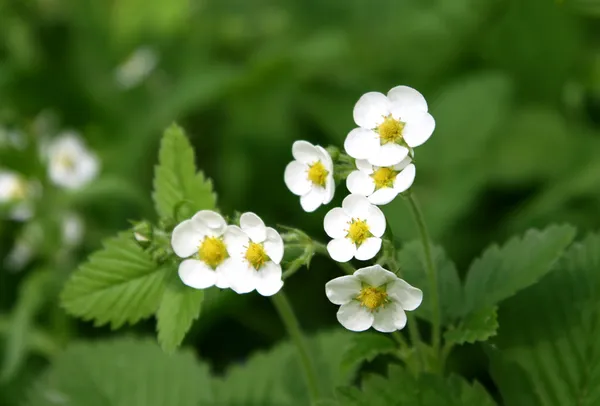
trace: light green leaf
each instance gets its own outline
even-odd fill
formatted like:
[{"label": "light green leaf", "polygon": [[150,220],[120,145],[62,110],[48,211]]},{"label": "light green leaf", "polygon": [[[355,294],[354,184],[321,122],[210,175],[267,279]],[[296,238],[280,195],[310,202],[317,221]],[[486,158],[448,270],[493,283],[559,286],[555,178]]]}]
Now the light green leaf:
[{"label": "light green leaf", "polygon": [[378,355],[394,353],[397,349],[397,346],[395,342],[386,335],[368,332],[357,334],[352,338],[351,345],[344,354],[341,366],[343,370],[352,370],[359,366],[363,361],[373,361]]},{"label": "light green leaf", "polygon": [[[462,303],[462,296],[461,283],[455,265],[447,256],[443,248],[436,246],[433,249],[434,262],[438,272],[438,285],[440,297],[440,309],[443,323],[447,324],[459,316]],[[424,300],[420,307],[415,311],[416,315],[427,320],[431,320],[431,303],[427,299],[429,296],[429,287],[422,245],[419,241],[412,241],[403,246],[402,250],[398,254],[398,258],[400,269],[400,274],[407,282],[423,291],[424,295]]]},{"label": "light green leaf", "polygon": [[388,378],[378,375],[372,375],[363,380],[361,391],[355,388],[343,388],[337,393],[340,406],[440,406],[492,406],[496,404],[482,386],[476,382],[472,385],[457,376],[446,378],[435,375],[421,374],[417,378],[400,366],[394,365],[390,367]]},{"label": "light green leaf", "polygon": [[490,307],[471,313],[455,328],[448,330],[444,336],[447,341],[456,344],[473,343],[477,341],[485,341],[496,334],[498,329],[497,312],[497,307]]},{"label": "light green leaf", "polygon": [[88,261],[80,266],[74,273],[66,284],[61,296],[62,306],[72,315],[88,320],[93,319],[98,326],[110,323],[112,328],[117,328],[126,323],[135,324],[140,320],[150,316],[158,309],[164,289],[164,278],[169,269],[158,267],[146,252],[141,249],[127,231],[104,242],[104,248],[91,255]]},{"label": "light green leaf", "polygon": [[512,296],[519,291],[535,283],[551,270],[556,261],[574,238],[576,230],[568,225],[552,225],[542,231],[530,230],[522,237],[514,237],[502,246],[494,245],[487,249],[480,258],[476,259],[471,265],[465,283],[465,301],[464,314],[493,306]]},{"label": "light green leaf", "polygon": [[[499,351],[491,356],[494,378],[498,383],[504,398],[512,401],[511,406],[530,406],[532,398],[536,399],[536,403],[545,406],[560,406],[567,405],[590,406],[600,404],[600,303],[600,235],[595,234],[572,246],[557,265],[555,270],[540,282],[507,301],[500,307],[499,318],[501,328],[498,336],[494,341]],[[518,387],[511,377],[522,372],[532,383],[527,387]]]},{"label": "light green leaf", "polygon": [[197,172],[193,149],[182,128],[174,124],[165,131],[161,144],[159,155],[159,165],[155,167],[154,190],[153,196],[158,214],[164,218],[172,218],[176,215],[175,211],[179,207],[185,216],[189,217],[199,210],[208,209],[214,209],[216,205],[216,197],[213,191],[212,182],[204,176],[203,172]]},{"label": "light green leaf", "polygon": [[157,320],[158,340],[163,349],[168,352],[172,352],[180,345],[193,322],[200,316],[201,308],[204,297],[204,291],[191,288],[183,284],[178,276],[176,271],[172,270],[172,274],[163,294],[157,314]]},{"label": "light green leaf", "polygon": [[166,356],[154,342],[131,339],[121,339],[112,341],[74,344],[54,360],[53,364],[29,394],[27,405],[34,406],[76,405],[95,406],[130,406],[134,405],[153,406],[196,406],[206,404],[212,400],[208,368],[198,364],[191,352],[181,352]]}]

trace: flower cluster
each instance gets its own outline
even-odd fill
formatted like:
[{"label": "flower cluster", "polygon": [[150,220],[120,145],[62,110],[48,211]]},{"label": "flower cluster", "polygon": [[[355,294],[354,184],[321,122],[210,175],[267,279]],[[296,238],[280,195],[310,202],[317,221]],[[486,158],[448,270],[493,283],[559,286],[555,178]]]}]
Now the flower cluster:
[{"label": "flower cluster", "polygon": [[226,220],[220,214],[213,211],[204,210],[199,212],[191,218],[182,222],[173,229],[171,244],[176,255],[184,259],[180,264],[178,272],[183,283],[193,288],[200,289],[216,286],[223,289],[230,288],[240,294],[256,291],[263,296],[272,296],[283,287],[281,262],[284,254],[284,245],[281,236],[275,229],[265,226],[264,222],[254,213],[245,213],[240,217],[239,226],[227,224]]}]

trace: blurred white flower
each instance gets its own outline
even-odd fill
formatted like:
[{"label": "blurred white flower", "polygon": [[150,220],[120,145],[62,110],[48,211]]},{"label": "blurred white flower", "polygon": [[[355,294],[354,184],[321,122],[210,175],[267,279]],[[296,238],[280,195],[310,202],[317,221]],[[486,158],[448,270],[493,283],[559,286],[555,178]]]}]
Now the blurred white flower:
[{"label": "blurred white flower", "polygon": [[370,260],[380,251],[382,244],[382,237],[386,228],[385,216],[379,208],[370,203],[366,197],[354,193],[345,198],[342,204],[342,208],[335,208],[328,212],[324,220],[324,227],[327,234],[333,238],[326,247],[332,259],[339,262],[346,262],[354,258],[361,260]]},{"label": "blurred white flower", "polygon": [[97,175],[99,171],[99,162],[97,156],[88,150],[80,136],[72,132],[66,132],[53,139],[45,148],[45,152],[47,156],[49,164],[49,176],[52,182],[58,186],[70,189],[77,189],[83,187],[94,179]]},{"label": "blurred white flower", "polygon": [[10,205],[9,217],[14,220],[21,221],[29,219],[33,213],[31,199],[35,194],[35,185],[29,182],[21,175],[12,171],[4,170],[0,170],[0,205]]},{"label": "blurred white flower", "polygon": [[391,332],[402,329],[406,326],[407,318],[405,312],[414,310],[421,304],[423,295],[422,291],[412,286],[392,273],[386,270],[379,265],[358,269],[353,275],[339,277],[330,281],[326,285],[326,295],[331,302],[341,306],[337,313],[337,320],[347,329],[353,331],[364,331],[372,327],[381,332]]},{"label": "blurred white flower", "polygon": [[12,129],[10,130],[0,126],[0,148],[7,147],[14,148],[20,150],[25,149],[28,143],[28,141],[24,134],[20,131]]},{"label": "blurred white flower", "polygon": [[68,246],[73,247],[79,245],[82,241],[85,230],[85,225],[82,218],[78,215],[74,213],[68,213],[63,216],[61,227],[62,229],[62,235],[64,244]]},{"label": "blurred white flower", "polygon": [[329,153],[323,148],[319,146],[315,146],[305,141],[297,141],[293,144],[292,153],[295,160],[288,164],[285,170],[284,179],[286,184],[290,191],[296,195],[301,196],[300,200],[302,208],[307,212],[313,212],[321,205],[330,203],[333,198],[335,191],[335,184],[333,176],[334,170],[333,162]]},{"label": "blurred white flower", "polygon": [[116,69],[115,76],[116,81],[122,88],[127,89],[132,88],[138,85],[146,79],[150,75],[157,65],[158,61],[158,57],[156,53],[153,49],[146,47],[142,47],[137,49]]},{"label": "blurred white flower", "polygon": [[424,143],[431,135],[435,127],[435,122],[433,118],[428,112],[428,106],[423,96],[416,90],[406,86],[397,86],[390,90],[387,95],[377,92],[370,92],[365,94],[359,99],[354,108],[354,120],[359,127],[351,131],[346,138],[345,145],[346,152],[355,159],[367,159],[373,166],[386,167],[398,164],[408,156],[410,148],[414,148]]},{"label": "blurred white flower", "polygon": [[4,264],[6,268],[12,271],[20,271],[30,262],[34,255],[34,249],[28,241],[22,240],[17,240],[13,247],[4,260]]},{"label": "blurred white flower", "polygon": [[173,231],[171,244],[175,254],[184,259],[179,266],[179,276],[185,285],[198,289],[204,289],[215,285],[220,288],[229,288],[225,271],[229,267],[235,265],[230,257],[229,245],[225,239],[227,232],[226,220],[219,214],[213,211],[204,210],[195,214],[192,218],[177,225]]},{"label": "blurred white flower", "polygon": [[247,293],[255,290],[263,296],[272,296],[283,287],[281,262],[284,252],[284,245],[281,236],[275,229],[265,226],[264,222],[255,213],[244,213],[240,219],[240,227],[234,226],[229,226],[225,238],[231,256],[236,262],[235,266],[229,267],[226,271],[228,275],[231,288],[238,293]]},{"label": "blurred white flower", "polygon": [[367,160],[356,160],[357,171],[353,171],[346,180],[346,184],[348,189],[351,193],[366,196],[371,203],[378,205],[384,205],[390,203],[399,194],[407,190],[412,184],[414,180],[416,171],[415,165],[411,163],[412,159],[408,156],[402,162],[390,167],[380,167],[371,165]]}]

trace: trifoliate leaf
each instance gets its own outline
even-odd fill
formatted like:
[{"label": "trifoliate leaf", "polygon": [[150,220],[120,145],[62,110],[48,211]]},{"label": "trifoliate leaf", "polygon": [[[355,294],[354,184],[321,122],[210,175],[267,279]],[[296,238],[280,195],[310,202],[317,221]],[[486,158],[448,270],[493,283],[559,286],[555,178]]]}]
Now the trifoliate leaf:
[{"label": "trifoliate leaf", "polygon": [[423,374],[416,377],[400,366],[395,365],[390,367],[388,378],[378,375],[372,375],[363,380],[361,391],[356,388],[343,388],[338,391],[339,406],[442,406],[492,406],[497,405],[482,386],[478,383],[470,384],[463,379],[456,376],[447,378],[435,375]]},{"label": "trifoliate leaf", "polygon": [[174,124],[165,131],[161,144],[159,155],[159,165],[155,167],[154,190],[153,196],[158,214],[164,218],[172,218],[176,216],[176,211],[181,211],[182,217],[189,217],[199,210],[208,209],[214,209],[216,205],[216,197],[213,191],[212,182],[204,176],[203,172],[197,172],[193,149],[182,128]]},{"label": "trifoliate leaf", "polygon": [[157,320],[158,340],[163,349],[168,352],[172,352],[180,345],[193,322],[200,316],[201,308],[204,297],[204,291],[191,288],[182,283],[175,270],[173,272],[163,294],[157,314]]},{"label": "trifoliate leaf", "polygon": [[[494,343],[498,351],[491,357],[493,375],[505,400],[512,406],[528,406],[538,404],[548,406],[560,406],[567,405],[590,406],[600,404],[600,288],[600,235],[595,234],[572,246],[556,266],[554,271],[536,285],[523,291],[502,305],[499,312],[500,332]],[[512,377],[519,373],[524,374],[531,383],[526,386],[517,386]]]},{"label": "trifoliate leaf", "polygon": [[208,368],[198,364],[191,352],[183,352],[167,355],[155,343],[145,340],[120,339],[106,342],[74,344],[54,360],[51,367],[34,387],[29,396],[26,405],[31,406],[52,406],[61,405],[94,406],[176,406],[194,406],[211,404],[212,398]]},{"label": "trifoliate leaf", "polygon": [[456,344],[473,343],[477,341],[485,341],[496,334],[498,329],[497,312],[497,307],[491,307],[471,313],[455,328],[448,330],[444,336],[447,341]]},{"label": "trifoliate leaf", "polygon": [[357,334],[352,337],[351,345],[344,354],[341,366],[343,370],[352,370],[360,365],[363,361],[372,361],[379,355],[392,353],[397,350],[397,346],[395,342],[386,335],[368,332]]},{"label": "trifoliate leaf", "polygon": [[535,283],[551,270],[556,261],[574,238],[576,230],[568,225],[553,225],[541,231],[535,230],[530,230],[522,237],[514,237],[501,247],[494,245],[486,250],[483,255],[472,263],[466,278],[464,291],[465,295],[464,315],[485,308],[491,307],[512,296],[519,291]]},{"label": "trifoliate leaf", "polygon": [[[440,304],[440,310],[442,318],[442,322],[446,324],[454,319],[459,315],[462,302],[462,293],[460,280],[455,265],[447,256],[443,249],[436,245],[433,249],[434,262],[436,266],[438,275],[438,284]],[[420,307],[415,311],[416,315],[427,320],[431,320],[431,307],[428,281],[424,255],[422,245],[419,241],[412,241],[405,245],[398,254],[398,258],[400,269],[399,275],[409,283],[423,291],[424,300]]]},{"label": "trifoliate leaf", "polygon": [[92,254],[89,259],[77,269],[66,284],[61,296],[62,306],[72,315],[88,320],[94,319],[96,326],[110,323],[112,328],[117,328],[126,323],[134,324],[140,320],[150,316],[158,309],[164,289],[164,278],[169,269],[158,267],[146,252],[142,250],[129,233],[125,232],[104,242],[104,248]]}]

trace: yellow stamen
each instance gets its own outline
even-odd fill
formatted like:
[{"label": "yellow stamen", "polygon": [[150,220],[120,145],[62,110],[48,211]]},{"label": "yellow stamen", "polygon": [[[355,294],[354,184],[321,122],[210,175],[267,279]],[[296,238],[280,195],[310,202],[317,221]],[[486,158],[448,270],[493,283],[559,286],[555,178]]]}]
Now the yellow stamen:
[{"label": "yellow stamen", "polygon": [[371,311],[377,310],[378,309],[386,304],[388,300],[388,295],[384,288],[378,287],[380,288],[370,287],[363,287],[360,293],[356,298],[360,303]]},{"label": "yellow stamen", "polygon": [[24,181],[23,181],[19,179],[18,181],[14,183],[10,191],[9,195],[11,200],[18,201],[25,199],[27,195],[27,189]]},{"label": "yellow stamen", "polygon": [[263,245],[258,243],[251,242],[247,249],[245,257],[248,262],[258,271],[264,264],[270,260],[270,259],[264,249]]},{"label": "yellow stamen", "polygon": [[327,177],[329,173],[321,161],[317,161],[317,162],[309,166],[307,177],[312,183],[318,186],[325,187]]},{"label": "yellow stamen", "polygon": [[62,154],[57,157],[58,164],[64,167],[68,170],[73,170],[75,167],[75,161],[71,155],[67,154]]},{"label": "yellow stamen", "polygon": [[357,219],[353,219],[350,223],[350,228],[349,226],[347,237],[354,243],[359,246],[372,236],[368,225],[365,221]]},{"label": "yellow stamen", "polygon": [[201,260],[214,269],[218,266],[228,257],[228,253],[225,245],[222,239],[217,237],[206,237],[201,244],[198,250],[199,259]]},{"label": "yellow stamen", "polygon": [[394,182],[399,172],[396,171],[391,168],[387,167],[383,167],[376,170],[373,174],[369,175],[374,179],[376,191],[377,190],[385,187],[389,188],[393,188]]},{"label": "yellow stamen", "polygon": [[377,132],[379,133],[381,146],[388,143],[400,143],[403,139],[403,130],[405,126],[405,123],[395,119],[390,115],[385,117],[383,122],[377,127]]}]

